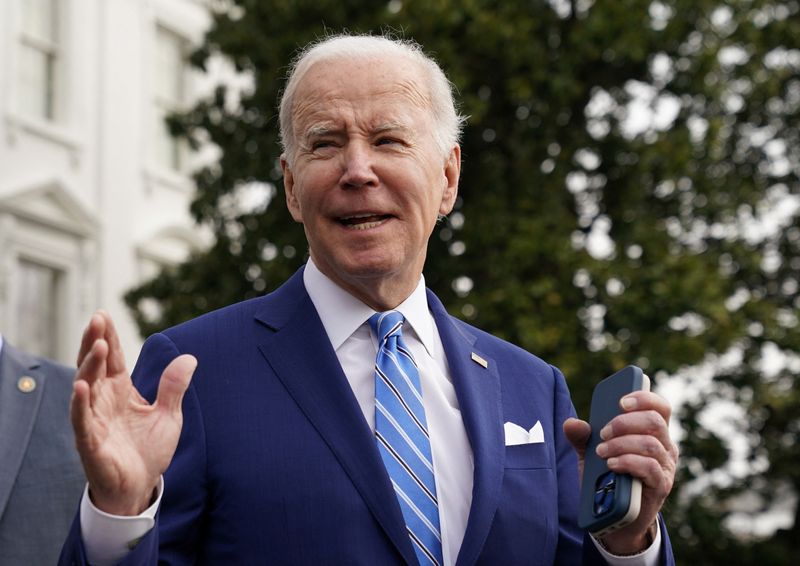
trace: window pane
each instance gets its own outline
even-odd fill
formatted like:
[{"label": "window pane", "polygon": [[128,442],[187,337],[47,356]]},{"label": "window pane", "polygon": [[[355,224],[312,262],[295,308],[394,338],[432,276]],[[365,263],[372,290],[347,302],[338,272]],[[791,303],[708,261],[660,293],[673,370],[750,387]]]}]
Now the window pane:
[{"label": "window pane", "polygon": [[20,45],[19,83],[19,109],[25,113],[50,120],[54,119],[54,111],[53,88],[55,69],[55,62],[53,57],[34,48],[26,45]]},{"label": "window pane", "polygon": [[23,349],[32,353],[52,358],[58,357],[58,316],[59,308],[58,293],[59,271],[36,263],[21,260],[18,264],[17,277],[18,294],[17,307],[17,343]]},{"label": "window pane", "polygon": [[22,0],[23,12],[23,31],[25,35],[48,43],[57,43],[57,0]]},{"label": "window pane", "polygon": [[181,171],[183,152],[183,144],[171,136],[165,121],[166,116],[182,109],[184,96],[184,82],[187,70],[184,55],[187,43],[182,37],[162,27],[157,27],[155,58],[153,69],[154,75],[154,106],[153,113],[155,121],[153,129],[155,137],[153,147],[157,164],[166,170]]},{"label": "window pane", "polygon": [[58,52],[57,21],[59,0],[20,0],[22,4],[22,27],[19,46],[18,77],[19,86],[18,105],[21,112],[48,120],[55,120],[55,94],[56,68]]},{"label": "window pane", "polygon": [[174,107],[179,105],[182,101],[183,91],[183,81],[185,69],[184,56],[184,41],[174,33],[159,27],[157,31],[157,41],[155,73],[156,96],[165,103]]}]

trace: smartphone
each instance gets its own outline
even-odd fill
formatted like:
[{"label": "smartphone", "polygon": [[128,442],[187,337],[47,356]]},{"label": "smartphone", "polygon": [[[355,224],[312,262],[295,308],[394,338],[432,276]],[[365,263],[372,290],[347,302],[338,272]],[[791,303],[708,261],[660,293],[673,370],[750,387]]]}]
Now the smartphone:
[{"label": "smartphone", "polygon": [[585,455],[578,521],[579,526],[596,536],[602,536],[629,524],[637,518],[640,510],[642,486],[641,481],[627,474],[618,474],[608,469],[605,459],[599,457],[596,453],[597,446],[602,440],[599,435],[600,430],[616,416],[622,412],[620,405],[621,398],[634,391],[642,390],[650,391],[650,380],[639,367],[631,365],[606,378],[596,385],[592,396],[589,423],[591,427],[591,434]]}]

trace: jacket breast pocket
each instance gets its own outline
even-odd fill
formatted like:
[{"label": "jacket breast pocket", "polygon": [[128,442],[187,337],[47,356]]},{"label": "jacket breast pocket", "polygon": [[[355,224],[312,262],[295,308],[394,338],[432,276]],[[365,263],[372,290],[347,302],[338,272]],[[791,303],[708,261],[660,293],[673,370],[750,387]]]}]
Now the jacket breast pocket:
[{"label": "jacket breast pocket", "polygon": [[505,446],[505,469],[533,469],[552,468],[551,452],[548,445],[543,442],[539,443],[535,443]]}]

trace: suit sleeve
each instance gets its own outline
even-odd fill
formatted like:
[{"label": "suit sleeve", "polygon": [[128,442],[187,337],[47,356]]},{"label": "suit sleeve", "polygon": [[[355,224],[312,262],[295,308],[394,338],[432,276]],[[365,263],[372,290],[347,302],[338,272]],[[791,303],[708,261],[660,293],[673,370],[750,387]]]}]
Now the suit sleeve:
[{"label": "suit sleeve", "polygon": [[[582,544],[589,541],[584,541],[585,534],[577,525],[578,506],[580,487],[577,457],[573,448],[561,430],[563,423],[567,418],[576,416],[564,376],[557,368],[552,367],[555,382],[554,409],[554,429],[558,493],[559,533],[556,552],[556,563],[566,565],[581,564]],[[598,554],[597,560],[586,562],[588,564],[605,564]]]}]

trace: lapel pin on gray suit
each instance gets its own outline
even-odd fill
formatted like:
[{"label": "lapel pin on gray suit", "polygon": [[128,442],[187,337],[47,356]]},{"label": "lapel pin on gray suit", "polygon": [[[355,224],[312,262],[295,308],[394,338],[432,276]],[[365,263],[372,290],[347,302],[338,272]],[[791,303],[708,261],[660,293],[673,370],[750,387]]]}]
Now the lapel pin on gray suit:
[{"label": "lapel pin on gray suit", "polygon": [[0,336],[0,566],[55,564],[85,483],[69,420],[69,406],[74,370],[15,348]]}]

